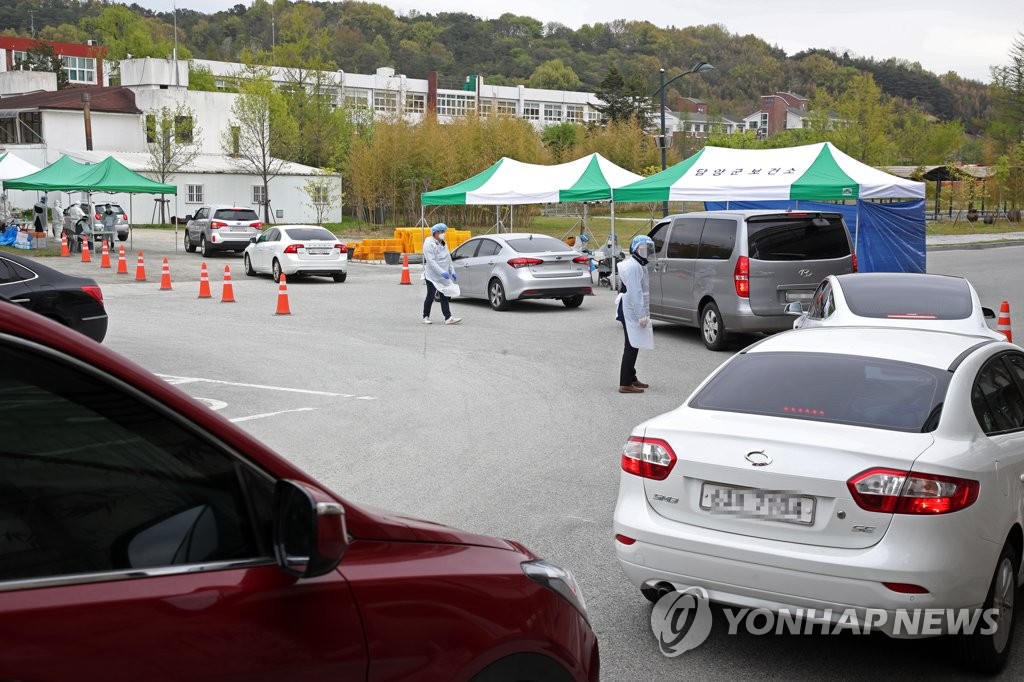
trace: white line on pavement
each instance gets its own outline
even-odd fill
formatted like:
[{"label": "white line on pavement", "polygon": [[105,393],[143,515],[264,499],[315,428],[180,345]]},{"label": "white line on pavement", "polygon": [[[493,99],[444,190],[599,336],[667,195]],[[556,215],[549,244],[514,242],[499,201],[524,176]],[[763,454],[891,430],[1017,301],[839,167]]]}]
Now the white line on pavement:
[{"label": "white line on pavement", "polygon": [[263,385],[234,382],[205,378],[183,377],[161,374],[157,374],[157,376],[172,384],[176,385],[185,383],[200,382],[212,383],[233,386],[242,387],[317,395],[333,397],[352,398],[363,400],[374,400],[377,398],[370,396],[358,396],[351,394],[345,394],[304,389]]},{"label": "white line on pavement", "polygon": [[230,419],[231,422],[240,422],[275,416],[287,413],[308,411],[312,411],[317,408],[305,407],[303,408],[299,408],[274,412],[235,418]]}]

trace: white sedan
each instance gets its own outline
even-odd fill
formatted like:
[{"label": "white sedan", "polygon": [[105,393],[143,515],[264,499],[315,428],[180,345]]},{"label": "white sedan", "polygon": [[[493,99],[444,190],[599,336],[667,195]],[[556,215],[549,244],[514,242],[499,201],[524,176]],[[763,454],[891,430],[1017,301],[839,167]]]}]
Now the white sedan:
[{"label": "white sedan", "polygon": [[978,295],[969,281],[962,277],[919,273],[853,273],[826,277],[818,286],[806,311],[801,310],[799,303],[787,305],[787,313],[798,315],[793,328],[808,328],[826,326],[856,326],[917,327],[970,334],[1003,340],[1005,336],[989,327],[985,319],[995,319],[994,310],[981,306]]},{"label": "white sedan", "polygon": [[621,454],[620,488],[614,519],[616,557],[630,580],[651,601],[679,588],[704,588],[710,601],[778,614],[812,609],[834,623],[845,611],[876,616],[874,627],[895,637],[941,635],[956,629],[943,620],[938,631],[901,631],[897,623],[913,609],[987,609],[996,627],[958,638],[970,665],[991,672],[1003,666],[1012,641],[1015,596],[1024,544],[1024,351],[1017,345],[969,335],[913,329],[832,327],[784,332],[763,340],[733,356],[706,379],[681,407],[635,426]]},{"label": "white sedan", "polygon": [[337,282],[345,282],[347,275],[347,247],[331,232],[323,227],[306,225],[283,225],[273,227],[251,241],[244,251],[244,267],[246,275],[253,276],[263,273],[271,274],[275,282],[279,282],[282,272],[288,277],[296,276],[330,276]]}]

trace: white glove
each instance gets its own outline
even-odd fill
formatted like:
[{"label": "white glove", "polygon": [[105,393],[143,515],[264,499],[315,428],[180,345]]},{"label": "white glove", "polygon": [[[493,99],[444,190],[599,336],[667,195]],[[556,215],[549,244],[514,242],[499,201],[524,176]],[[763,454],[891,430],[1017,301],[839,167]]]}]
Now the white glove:
[{"label": "white glove", "polygon": [[649,317],[640,317],[638,323],[639,321],[639,326],[642,328],[646,328],[650,322],[650,321]]}]

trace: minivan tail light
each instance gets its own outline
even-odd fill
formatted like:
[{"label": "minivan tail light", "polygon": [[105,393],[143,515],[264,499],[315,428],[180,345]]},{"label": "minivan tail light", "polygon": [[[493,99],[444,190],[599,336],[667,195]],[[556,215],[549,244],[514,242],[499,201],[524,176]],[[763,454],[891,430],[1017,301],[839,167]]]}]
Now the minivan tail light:
[{"label": "minivan tail light", "polygon": [[299,249],[304,249],[304,244],[294,243],[287,246],[283,251],[283,253],[288,254],[297,254]]},{"label": "minivan tail light", "polygon": [[893,514],[928,515],[956,512],[970,506],[978,499],[979,483],[974,480],[939,475],[882,468],[873,468],[860,473],[849,480],[847,485],[857,505],[865,510]]},{"label": "minivan tail light", "polygon": [[741,298],[749,298],[749,260],[747,256],[740,256],[737,261],[734,271],[735,292]]},{"label": "minivan tail light", "polygon": [[102,214],[98,212],[95,215],[95,219],[97,220],[101,220],[102,216]]},{"label": "minivan tail light", "polygon": [[103,304],[103,295],[101,290],[99,286],[91,285],[81,286],[81,290],[92,297],[101,304]]},{"label": "minivan tail light", "polygon": [[530,267],[531,266],[543,264],[543,260],[537,258],[517,257],[507,261],[508,265],[514,268]]},{"label": "minivan tail light", "polygon": [[264,228],[263,227],[263,223],[258,221],[256,222],[251,222],[249,226],[253,228],[260,229]]},{"label": "minivan tail light", "polygon": [[856,273],[857,271],[858,273],[858,261],[856,253],[852,253],[852,272]]},{"label": "minivan tail light", "polygon": [[226,222],[218,221],[215,220],[210,222],[210,228],[213,229],[217,229],[221,227],[226,227],[227,223]]},{"label": "minivan tail light", "polygon": [[628,440],[623,449],[621,457],[621,470],[634,475],[653,480],[665,480],[671,472],[677,460],[676,456],[669,444],[663,440],[659,439],[631,436]]}]

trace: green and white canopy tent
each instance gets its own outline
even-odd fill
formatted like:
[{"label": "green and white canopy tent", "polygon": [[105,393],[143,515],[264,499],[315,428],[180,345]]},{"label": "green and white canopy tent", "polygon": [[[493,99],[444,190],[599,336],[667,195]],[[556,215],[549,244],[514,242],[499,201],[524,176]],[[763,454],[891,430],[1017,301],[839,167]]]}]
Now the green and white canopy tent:
[{"label": "green and white canopy tent", "polygon": [[485,171],[452,186],[421,194],[422,205],[515,205],[545,203],[598,201],[610,201],[612,187],[620,187],[640,180],[641,176],[617,166],[599,154],[595,153],[571,162],[553,165],[531,164],[504,157]]},{"label": "green and white canopy tent", "polygon": [[855,160],[828,142],[802,146],[773,149],[739,149],[706,147],[684,161],[656,174],[624,187],[616,187],[612,196],[616,202],[811,200],[819,201],[890,198],[925,198],[925,184],[891,175]]}]

